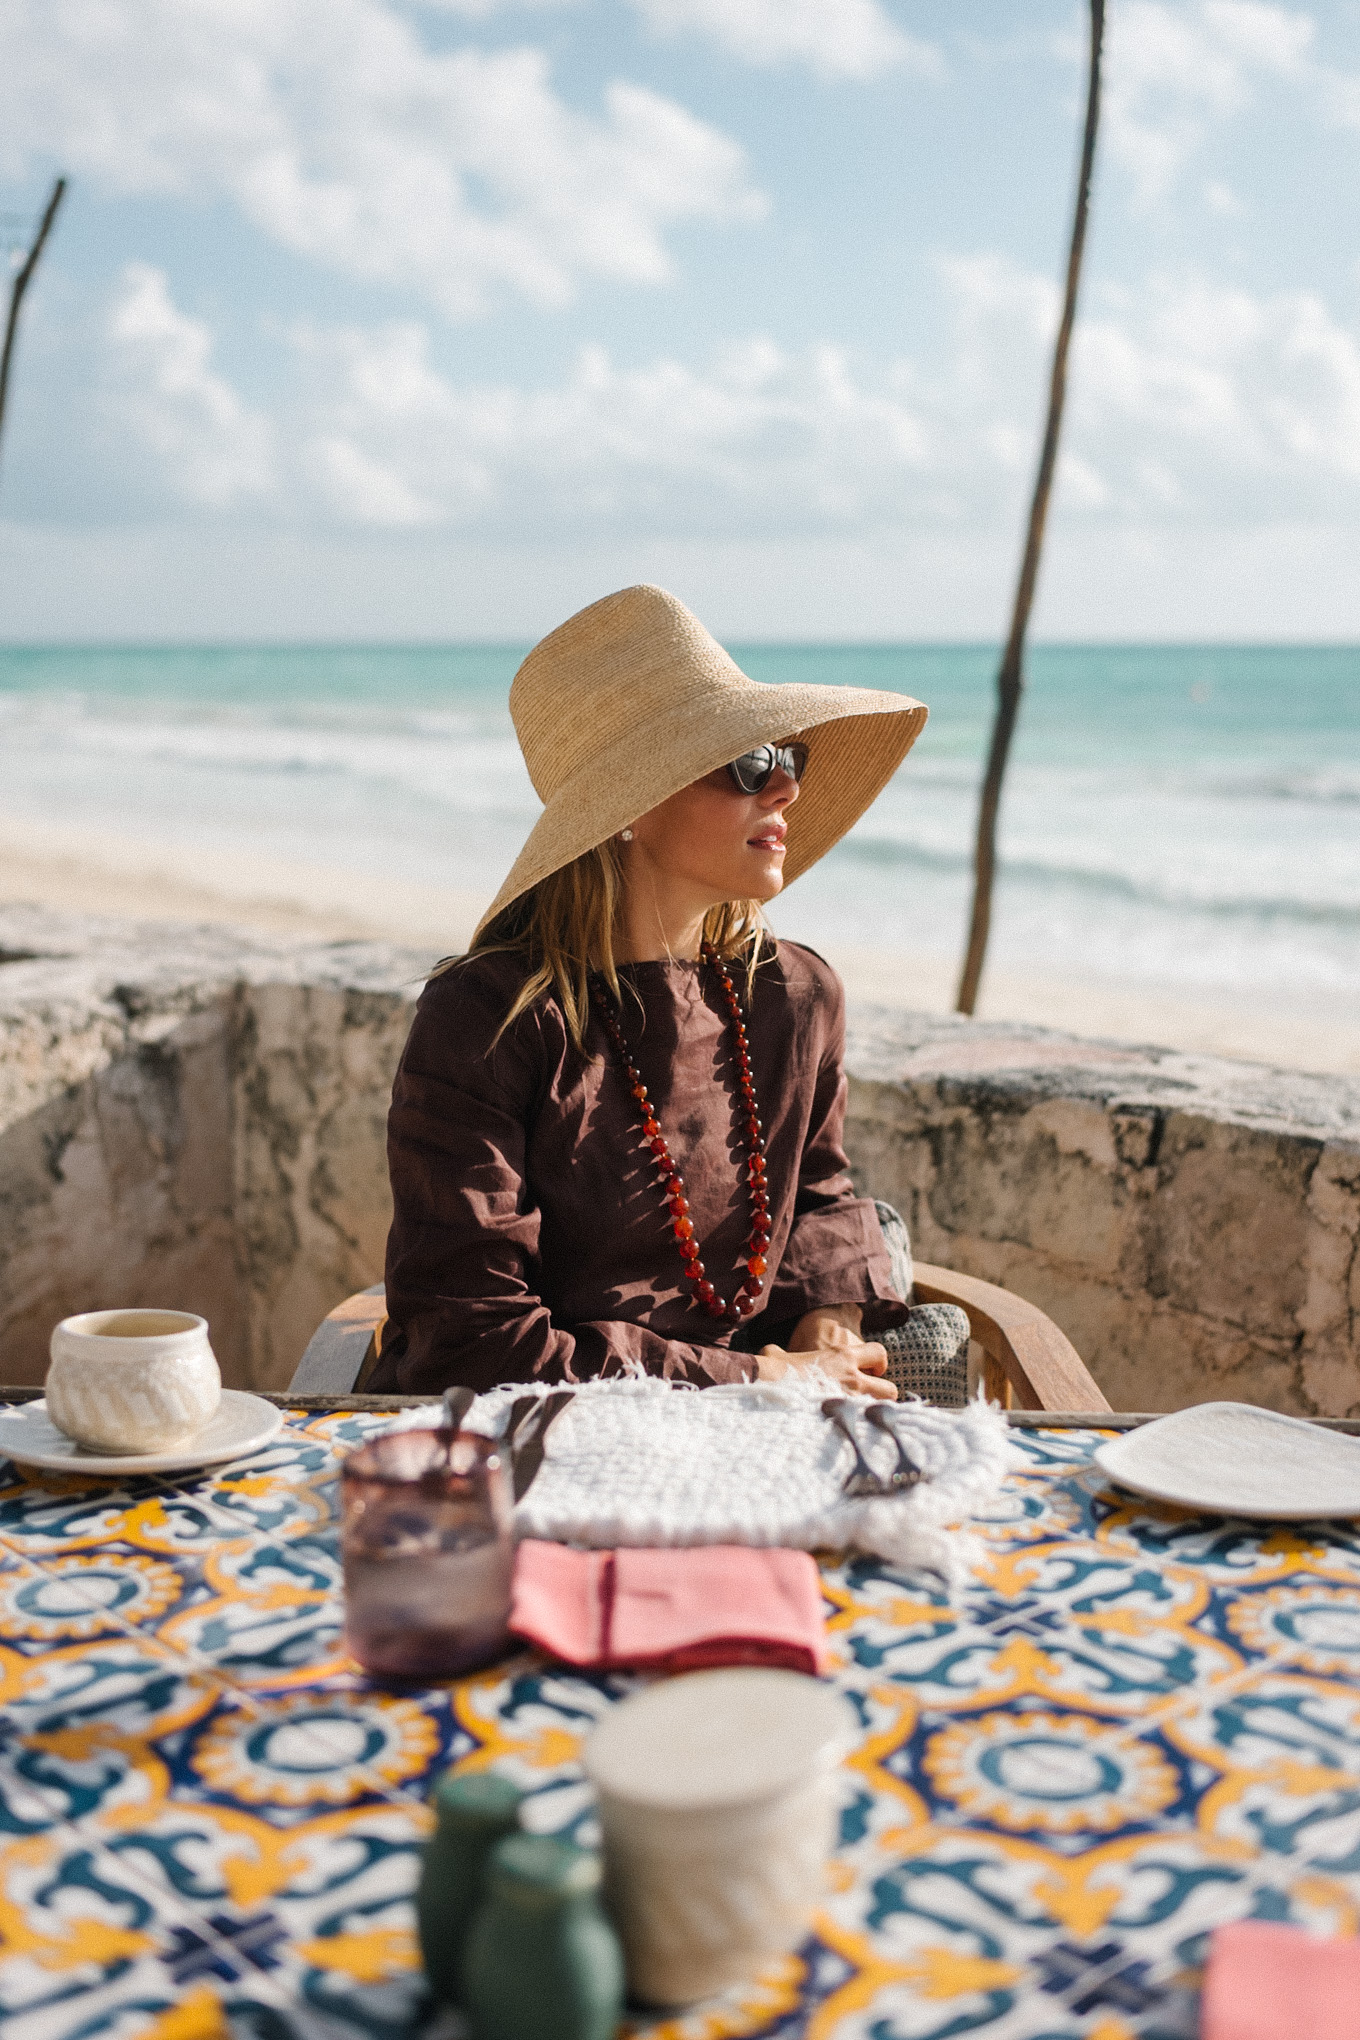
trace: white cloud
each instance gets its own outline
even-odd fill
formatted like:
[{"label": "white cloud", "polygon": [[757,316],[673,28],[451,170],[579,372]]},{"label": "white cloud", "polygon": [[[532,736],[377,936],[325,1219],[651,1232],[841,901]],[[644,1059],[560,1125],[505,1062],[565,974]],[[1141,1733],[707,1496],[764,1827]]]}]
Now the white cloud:
[{"label": "white cloud", "polygon": [[1111,10],[1103,118],[1106,148],[1132,175],[1136,205],[1146,209],[1168,193],[1200,147],[1211,125],[1249,109],[1262,83],[1287,82],[1306,95],[1321,116],[1335,124],[1360,124],[1360,82],[1326,66],[1315,58],[1316,24],[1311,15],[1261,0],[1126,0]]},{"label": "white cloud", "polygon": [[578,5],[578,0],[405,0],[412,9],[452,15],[471,21],[483,21],[504,13],[553,11]]},{"label": "white cloud", "polygon": [[226,510],[269,495],[275,486],[272,428],[268,420],[249,408],[211,365],[213,338],[208,326],[175,308],[164,273],[146,264],[126,265],[106,326],[112,354],[113,386],[108,395],[109,406],[125,433],[151,456],[170,494],[212,509]]},{"label": "white cloud", "polygon": [[[919,480],[934,464],[928,434],[909,396],[880,377],[875,383],[856,373],[842,351],[826,346],[791,355],[760,336],[740,342],[698,367],[668,356],[625,370],[601,347],[584,348],[562,384],[531,390],[508,384],[459,387],[433,370],[426,330],[403,323],[379,329],[304,330],[295,334],[319,430],[367,453],[452,523],[488,531],[617,528],[621,525],[711,531],[840,527],[883,515],[884,504],[921,498]],[[332,489],[327,509],[342,510]]]},{"label": "white cloud", "polygon": [[[220,525],[265,513],[273,524],[392,532],[458,531],[471,540],[569,545],[637,538],[776,543],[820,534],[847,538],[913,526],[979,534],[1017,529],[1033,475],[1058,298],[1052,280],[986,252],[937,262],[950,330],[940,353],[876,363],[831,342],[793,349],[757,332],[702,356],[666,349],[630,362],[590,345],[556,379],[466,378],[450,367],[448,337],[416,318],[374,326],[298,324],[286,331],[287,361],[269,368],[278,396],[268,419],[248,406],[215,363],[209,327],[175,307],[161,272],[137,264],[126,270],[103,340],[111,361],[101,376],[71,362],[67,379],[93,385],[121,428],[107,464],[88,430],[80,495],[141,516],[186,500],[216,511]],[[1068,522],[1184,531],[1360,518],[1360,334],[1310,291],[1259,292],[1189,272],[1152,274],[1136,288],[1092,287],[1077,325],[1055,509]]]},{"label": "white cloud", "polygon": [[442,521],[440,505],[419,496],[396,472],[371,458],[346,438],[317,437],[303,449],[303,462],[320,488],[323,497],[342,522],[389,530],[410,529]]},{"label": "white cloud", "polygon": [[668,36],[692,33],[709,37],[732,54],[761,67],[801,62],[823,77],[868,80],[902,64],[928,75],[938,75],[944,66],[936,47],[903,33],[877,0],[630,0],[655,33]]},{"label": "white cloud", "polygon": [[[1064,438],[1071,465],[1059,480],[1059,503],[1124,518],[1217,517],[1227,523],[1265,521],[1282,514],[1324,516],[1360,505],[1360,336],[1338,322],[1313,292],[1256,294],[1191,275],[1152,277],[1138,292],[1105,290],[1080,318],[1074,340]],[[989,417],[993,436],[1007,428],[1026,444],[1025,473],[1033,463],[1056,296],[1043,280],[992,257],[946,266],[959,320],[956,387],[939,398],[957,421],[957,443],[966,447]],[[1029,398],[1030,415],[1015,412],[1019,392]],[[1025,391],[1025,358],[1032,364],[1033,384]]]},{"label": "white cloud", "polygon": [[[757,335],[699,363],[668,356],[624,368],[601,347],[585,348],[564,380],[548,387],[456,383],[434,365],[429,332],[418,323],[295,332],[309,396],[306,432],[353,448],[408,491],[390,521],[439,520],[488,535],[643,531],[720,536],[881,530],[919,521],[979,530],[1017,519],[1033,473],[1057,303],[1053,283],[989,254],[939,264],[955,324],[947,371],[932,376],[910,359],[873,370],[831,344],[793,352]],[[1066,516],[1118,523],[1254,522],[1360,511],[1360,340],[1309,293],[1260,296],[1189,277],[1151,279],[1138,294],[1107,292],[1078,324],[1056,501]],[[375,497],[358,486],[352,504],[334,486],[324,495],[324,514],[371,522]]]},{"label": "white cloud", "polygon": [[658,284],[673,273],[664,235],[680,220],[750,221],[764,214],[740,146],[669,99],[624,80],[606,85],[599,113],[576,111],[554,89],[547,57],[537,48],[431,51],[410,21],[383,0],[140,0],[136,9],[100,0],[9,0],[0,13],[0,165],[16,175],[56,154],[68,169],[113,192],[226,198],[275,242],[352,278],[416,290],[452,317],[475,315],[507,291],[546,304],[566,303],[586,276]]}]

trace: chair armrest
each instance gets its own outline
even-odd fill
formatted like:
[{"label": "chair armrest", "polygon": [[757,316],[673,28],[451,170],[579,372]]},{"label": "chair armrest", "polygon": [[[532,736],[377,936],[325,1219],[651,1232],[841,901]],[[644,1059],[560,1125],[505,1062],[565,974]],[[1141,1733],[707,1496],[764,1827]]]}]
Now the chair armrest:
[{"label": "chair armrest", "polygon": [[1020,1408],[1032,1410],[1105,1411],[1111,1407],[1068,1339],[1039,1308],[989,1282],[916,1261],[914,1271],[916,1299],[921,1302],[956,1304],[967,1313],[972,1335],[986,1354],[986,1387],[988,1396],[1009,1406],[1013,1395]]},{"label": "chair armrest", "polygon": [[306,1347],[289,1384],[290,1391],[315,1394],[343,1394],[361,1385],[376,1358],[381,1329],[386,1320],[385,1284],[379,1283],[344,1300],[323,1320]]}]

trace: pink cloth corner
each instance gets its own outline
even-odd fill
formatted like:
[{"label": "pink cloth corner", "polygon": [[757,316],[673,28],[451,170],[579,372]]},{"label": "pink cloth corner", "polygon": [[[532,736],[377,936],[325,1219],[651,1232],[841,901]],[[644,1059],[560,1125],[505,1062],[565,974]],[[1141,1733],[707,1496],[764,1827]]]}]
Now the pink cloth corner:
[{"label": "pink cloth corner", "polygon": [[811,1673],[824,1671],[827,1660],[820,1580],[815,1560],[806,1552],[774,1548],[719,1546],[586,1552],[538,1540],[524,1540],[516,1553],[510,1626],[514,1633],[568,1663],[602,1669],[629,1667],[673,1672],[731,1664],[765,1664]]},{"label": "pink cloth corner", "polygon": [[613,1552],[582,1551],[548,1541],[524,1540],[517,1547],[513,1568],[510,1631],[566,1663],[582,1667],[599,1665],[606,1640],[605,1619],[613,1560]]},{"label": "pink cloth corner", "polygon": [[1247,1920],[1220,1927],[1212,1937],[1201,2002],[1200,2040],[1360,2040],[1360,1940],[1319,1940],[1296,1927],[1273,1922]]}]

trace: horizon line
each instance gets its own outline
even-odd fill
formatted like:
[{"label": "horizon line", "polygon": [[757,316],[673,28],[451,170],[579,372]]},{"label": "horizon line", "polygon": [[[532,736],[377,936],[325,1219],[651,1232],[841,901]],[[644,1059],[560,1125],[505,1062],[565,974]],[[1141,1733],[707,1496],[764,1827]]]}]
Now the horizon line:
[{"label": "horizon line", "polygon": [[[0,654],[63,652],[320,652],[337,653],[486,651],[491,652],[525,652],[541,640],[532,636],[460,638],[285,638],[249,639],[188,637],[180,638],[104,638],[0,639]],[[1026,651],[1360,651],[1360,638],[1192,638],[1055,637],[1031,639]],[[951,651],[1000,654],[1005,638],[949,638],[771,637],[734,635],[717,639],[724,647],[756,651]]]}]

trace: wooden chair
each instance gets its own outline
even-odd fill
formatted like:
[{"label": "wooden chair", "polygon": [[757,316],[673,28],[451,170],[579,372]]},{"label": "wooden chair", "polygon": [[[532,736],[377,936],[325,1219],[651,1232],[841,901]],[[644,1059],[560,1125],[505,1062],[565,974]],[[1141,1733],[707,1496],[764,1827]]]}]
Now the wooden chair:
[{"label": "wooden chair", "polygon": [[[917,1261],[914,1265],[914,1300],[919,1303],[948,1303],[960,1307],[968,1317],[972,1337],[984,1352],[986,1394],[1006,1407],[1057,1412],[1101,1412],[1111,1408],[1073,1346],[1057,1326],[1035,1306],[994,1284]],[[305,1350],[289,1386],[297,1394],[341,1394],[362,1392],[375,1364],[386,1314],[384,1285],[379,1283],[346,1299],[324,1319]]]}]

